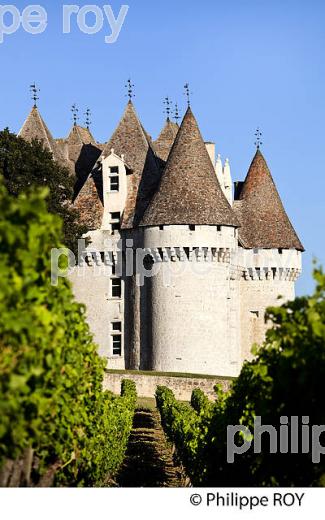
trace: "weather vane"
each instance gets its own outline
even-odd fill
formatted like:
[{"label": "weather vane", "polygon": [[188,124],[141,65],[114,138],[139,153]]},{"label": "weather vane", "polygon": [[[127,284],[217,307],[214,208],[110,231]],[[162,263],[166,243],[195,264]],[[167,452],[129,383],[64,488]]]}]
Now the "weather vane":
[{"label": "weather vane", "polygon": [[260,148],[260,147],[263,143],[261,139],[262,135],[262,133],[258,127],[255,133],[256,140],[255,143],[254,143],[258,151]]},{"label": "weather vane", "polygon": [[31,85],[30,86],[30,90],[32,97],[33,102],[34,100],[34,108],[38,107],[37,106],[37,102],[39,99],[38,94],[40,91],[40,89],[38,89],[35,82]]},{"label": "weather vane", "polygon": [[79,113],[79,109],[77,108],[76,104],[73,104],[71,110],[73,117],[74,126],[77,126],[77,122],[79,118],[78,113]]},{"label": "weather vane", "polygon": [[178,105],[179,104],[175,103],[174,114],[174,118],[177,124],[178,124],[178,121],[180,118],[179,112]]},{"label": "weather vane", "polygon": [[130,77],[127,81],[127,84],[124,86],[127,88],[127,92],[126,96],[130,97],[129,98],[129,101],[132,101],[132,98],[135,97],[134,92],[133,94],[134,85],[131,80]]},{"label": "weather vane", "polygon": [[164,112],[167,116],[167,121],[170,121],[170,117],[169,117],[171,113],[171,101],[169,97],[167,96],[164,100],[164,102],[163,102],[166,107],[164,111]]},{"label": "weather vane", "polygon": [[187,104],[189,108],[190,106],[190,97],[191,93],[190,90],[189,83],[186,83],[184,86],[185,91],[185,95],[187,98]]},{"label": "weather vane", "polygon": [[88,107],[84,115],[86,116],[85,124],[87,129],[89,130],[90,129],[91,121],[91,111]]}]

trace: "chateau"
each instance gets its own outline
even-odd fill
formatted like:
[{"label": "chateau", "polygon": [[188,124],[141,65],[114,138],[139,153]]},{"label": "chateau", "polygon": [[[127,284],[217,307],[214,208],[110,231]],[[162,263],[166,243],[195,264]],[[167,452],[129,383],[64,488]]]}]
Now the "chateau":
[{"label": "chateau", "polygon": [[95,141],[89,129],[78,126],[76,121],[67,139],[53,139],[37,108],[33,108],[19,134],[27,140],[40,139],[56,160],[67,167],[76,180],[74,206],[79,210],[81,222],[87,226],[87,249],[82,262],[70,275],[76,298],[86,305],[87,318],[102,356],[108,357],[108,367],[223,376],[238,376],[244,360],[249,358],[252,345],[263,341],[267,327],[264,318],[265,308],[293,299],[295,282],[301,272],[301,254],[304,249],[286,213],[266,162],[258,146],[244,181],[232,183],[229,161],[222,162],[220,155],[216,156],[214,143],[204,142],[192,110],[188,108],[180,126],[168,118],[157,140],[153,141],[143,127],[130,100],[118,125],[107,144],[101,145]]}]

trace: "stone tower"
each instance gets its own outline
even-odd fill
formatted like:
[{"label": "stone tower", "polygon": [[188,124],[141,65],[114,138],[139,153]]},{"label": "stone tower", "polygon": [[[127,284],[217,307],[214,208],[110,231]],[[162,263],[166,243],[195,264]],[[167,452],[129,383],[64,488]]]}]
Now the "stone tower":
[{"label": "stone tower", "polygon": [[270,306],[278,306],[286,301],[294,298],[295,294],[294,285],[301,272],[301,254],[304,249],[285,211],[271,174],[262,154],[258,148],[251,164],[244,183],[239,183],[235,195],[234,209],[241,226],[239,232],[239,250],[238,263],[242,269],[240,284],[241,318],[241,340],[242,358],[246,359],[250,357],[251,344],[255,343],[259,344],[263,341],[267,327],[264,319],[265,309]]},{"label": "stone tower", "polygon": [[239,335],[231,337],[231,319],[239,321],[238,292],[231,290],[233,274],[232,258],[237,253],[237,235],[238,221],[219,185],[214,169],[192,112],[189,107],[184,118],[167,161],[160,184],[140,224],[143,231],[143,246],[153,260],[153,276],[145,279],[145,293],[146,303],[143,317],[150,330],[150,341],[148,345],[147,369],[168,372],[208,373],[237,375],[239,367]]}]

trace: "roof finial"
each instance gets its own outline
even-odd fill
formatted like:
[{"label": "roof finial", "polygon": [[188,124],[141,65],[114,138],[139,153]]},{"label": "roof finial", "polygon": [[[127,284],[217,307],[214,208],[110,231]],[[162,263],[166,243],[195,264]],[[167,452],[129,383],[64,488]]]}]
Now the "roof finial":
[{"label": "roof finial", "polygon": [[256,139],[255,143],[254,143],[258,151],[260,148],[260,147],[263,143],[261,139],[262,135],[263,135],[259,128],[260,127],[258,127],[255,134]]},{"label": "roof finial", "polygon": [[91,122],[92,124],[91,119],[91,111],[88,107],[84,115],[86,116],[85,124],[87,129],[89,130],[90,128]]},{"label": "roof finial", "polygon": [[34,108],[37,108],[37,102],[39,99],[38,94],[40,91],[36,85],[35,81],[34,83],[30,85],[30,90],[32,97],[33,102],[34,100]]},{"label": "roof finial", "polygon": [[135,97],[133,90],[134,86],[132,83],[131,79],[129,78],[125,86],[127,88],[127,92],[126,96],[130,97],[129,98],[130,103],[131,102],[133,97]]},{"label": "roof finial", "polygon": [[78,109],[76,104],[74,103],[72,106],[71,110],[73,117],[72,116],[73,120],[74,126],[77,126],[77,122],[79,118],[78,113],[79,113],[79,109]]},{"label": "roof finial", "polygon": [[184,86],[185,91],[185,95],[187,98],[187,104],[189,108],[190,106],[190,96],[192,93],[190,91],[189,83],[186,83]]},{"label": "roof finial", "polygon": [[179,110],[177,102],[175,104],[174,114],[174,118],[176,122],[177,125],[178,123],[179,118],[180,120]]},{"label": "roof finial", "polygon": [[164,112],[167,116],[167,121],[170,121],[170,116],[169,118],[171,111],[171,103],[172,103],[169,97],[167,96],[166,96],[163,103],[166,107],[164,111]]}]

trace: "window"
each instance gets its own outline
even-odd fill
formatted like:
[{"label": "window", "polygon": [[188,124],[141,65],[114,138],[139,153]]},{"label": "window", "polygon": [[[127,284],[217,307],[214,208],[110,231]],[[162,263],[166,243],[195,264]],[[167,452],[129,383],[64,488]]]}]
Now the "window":
[{"label": "window", "polygon": [[122,338],[121,334],[116,334],[112,335],[112,350],[113,356],[121,356],[122,352]]},{"label": "window", "polygon": [[259,249],[258,248],[254,248],[253,250],[253,254],[258,254],[259,253]]},{"label": "window", "polygon": [[121,279],[117,278],[112,278],[111,281],[111,290],[112,298],[114,298],[121,299],[122,293],[122,288]]},{"label": "window", "polygon": [[112,329],[113,331],[122,332],[122,323],[120,322],[112,322]]},{"label": "window", "polygon": [[195,225],[189,225],[189,230],[191,231],[195,231]]},{"label": "window", "polygon": [[111,228],[112,232],[120,230],[120,220],[121,216],[120,212],[112,212],[114,213],[110,213],[110,220]]},{"label": "window", "polygon": [[110,191],[113,192],[118,192],[119,190],[119,177],[117,176],[111,176],[110,179]]},{"label": "window", "polygon": [[221,225],[217,225],[217,231],[220,232],[221,230]]},{"label": "window", "polygon": [[159,230],[163,231],[164,230],[164,226],[162,225],[160,225],[159,228]]},{"label": "window", "polygon": [[278,252],[281,256],[283,253],[283,249],[279,248],[281,249],[278,249]]},{"label": "window", "polygon": [[119,192],[119,168],[117,167],[110,167],[109,182],[110,180],[110,191],[113,192]]}]

